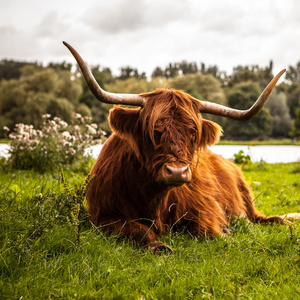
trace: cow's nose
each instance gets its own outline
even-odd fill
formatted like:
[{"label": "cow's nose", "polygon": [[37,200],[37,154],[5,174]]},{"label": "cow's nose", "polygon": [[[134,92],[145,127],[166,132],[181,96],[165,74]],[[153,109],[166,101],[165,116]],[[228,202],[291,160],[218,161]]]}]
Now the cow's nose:
[{"label": "cow's nose", "polygon": [[167,165],[165,166],[164,175],[163,174],[165,181],[168,185],[178,185],[178,186],[191,181],[191,171],[189,166],[178,167]]}]

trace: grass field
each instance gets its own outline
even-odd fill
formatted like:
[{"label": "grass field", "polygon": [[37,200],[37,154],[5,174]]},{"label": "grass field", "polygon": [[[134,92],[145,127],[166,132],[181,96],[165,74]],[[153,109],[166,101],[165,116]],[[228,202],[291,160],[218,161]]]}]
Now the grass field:
[{"label": "grass field", "polygon": [[[178,233],[163,237],[162,240],[173,248],[174,255],[155,255],[128,241],[120,240],[115,236],[104,235],[99,229],[90,227],[83,224],[78,238],[77,230],[82,218],[82,211],[77,210],[76,195],[80,195],[86,172],[64,170],[65,184],[60,174],[48,174],[42,175],[29,171],[18,171],[1,174],[0,183],[0,299],[300,299],[300,222],[290,226],[249,224],[243,219],[238,219],[232,226],[232,235],[225,238],[207,239],[192,238],[188,234]],[[267,215],[300,212],[300,167],[299,163],[270,165],[261,163],[245,166],[244,174],[254,190],[256,207]]]}]

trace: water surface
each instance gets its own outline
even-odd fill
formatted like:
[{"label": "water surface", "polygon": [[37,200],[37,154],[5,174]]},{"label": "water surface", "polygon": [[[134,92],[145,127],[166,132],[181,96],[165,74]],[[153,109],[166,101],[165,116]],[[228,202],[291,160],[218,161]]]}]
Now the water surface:
[{"label": "water surface", "polygon": [[[235,145],[216,145],[211,147],[211,150],[217,154],[221,155],[225,158],[229,158],[230,159],[234,158],[234,154],[238,153],[241,149],[245,155],[250,155],[252,162],[258,162],[263,161],[269,163],[286,163],[300,161],[300,146],[286,145],[267,145],[257,146]],[[101,150],[102,145],[97,145],[92,147],[86,152],[91,153],[92,157],[97,158]],[[8,156],[9,145],[5,144],[0,144],[0,156]]]}]

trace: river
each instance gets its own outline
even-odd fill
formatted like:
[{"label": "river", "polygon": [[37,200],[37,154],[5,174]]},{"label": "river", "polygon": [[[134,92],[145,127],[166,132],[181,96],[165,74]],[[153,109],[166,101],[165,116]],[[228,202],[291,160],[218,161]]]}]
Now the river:
[{"label": "river", "polygon": [[[216,145],[211,147],[211,150],[217,154],[221,155],[225,158],[229,159],[234,158],[234,154],[238,153],[241,149],[245,155],[250,155],[252,162],[258,162],[263,161],[267,163],[284,163],[295,162],[300,161],[300,146],[286,145],[280,146],[282,145],[258,146],[234,145]],[[91,147],[91,155],[96,158],[100,152],[101,146],[98,145]]]},{"label": "river", "polygon": [[[245,155],[250,155],[252,162],[258,162],[263,161],[267,163],[284,163],[295,162],[300,161],[300,146],[284,145],[257,146],[235,145],[216,145],[211,147],[211,150],[217,154],[221,155],[225,158],[234,158],[234,154],[238,153],[241,149]],[[92,157],[97,158],[100,152],[102,145],[95,145],[97,146],[92,146],[89,152],[91,153]],[[9,145],[5,144],[0,144],[0,156],[8,156]]]}]

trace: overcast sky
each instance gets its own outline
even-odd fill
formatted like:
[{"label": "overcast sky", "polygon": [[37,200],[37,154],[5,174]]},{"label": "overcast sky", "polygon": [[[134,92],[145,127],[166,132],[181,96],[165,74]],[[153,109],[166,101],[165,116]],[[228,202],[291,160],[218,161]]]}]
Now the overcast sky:
[{"label": "overcast sky", "polygon": [[74,61],[67,49],[62,45],[63,39],[75,47],[89,65],[99,64],[105,67],[110,67],[115,75],[119,75],[119,68],[128,65],[150,75],[156,66],[164,67],[170,62],[186,60],[190,62],[203,62],[207,65],[216,65],[231,75],[233,67],[239,65],[258,64],[262,67],[267,66],[272,58],[274,65],[274,74],[290,65],[295,66],[300,59],[300,0],[294,0],[185,0],[53,0],[49,1],[35,0],[0,0],[0,59],[6,59],[37,61],[46,63],[50,62]]}]

